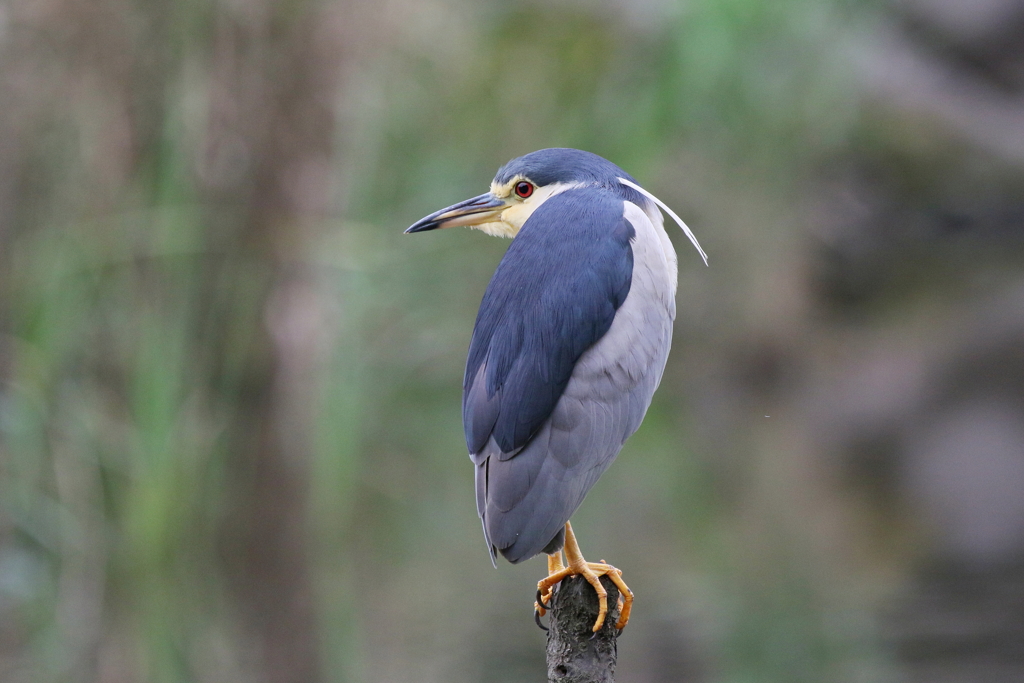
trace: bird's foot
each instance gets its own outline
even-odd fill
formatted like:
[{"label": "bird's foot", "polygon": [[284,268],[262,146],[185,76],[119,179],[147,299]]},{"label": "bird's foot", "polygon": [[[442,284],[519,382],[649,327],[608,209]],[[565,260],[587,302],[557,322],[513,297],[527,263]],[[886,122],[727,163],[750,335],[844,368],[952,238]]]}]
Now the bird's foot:
[{"label": "bird's foot", "polygon": [[603,625],[608,611],[607,600],[607,591],[601,583],[600,577],[607,575],[619,590],[620,594],[619,604],[620,612],[615,628],[622,629],[628,622],[634,595],[621,577],[622,571],[603,561],[596,563],[586,561],[580,552],[570,525],[567,522],[565,551],[568,566],[562,564],[561,552],[548,556],[548,576],[538,582],[538,599],[535,605],[536,612],[542,617],[550,606],[554,588],[563,578],[573,575],[581,575],[593,586],[597,594],[599,603],[599,612],[592,630],[596,633]]},{"label": "bird's foot", "polygon": [[554,586],[569,575],[581,575],[593,586],[597,594],[599,603],[599,612],[592,630],[596,633],[603,625],[608,612],[607,591],[600,581],[600,577],[607,575],[620,591],[620,614],[615,627],[622,630],[628,622],[633,600],[633,594],[621,577],[621,570],[607,563],[584,562],[578,565],[573,564],[549,575],[538,583],[538,601],[535,608],[542,617],[549,606]]}]

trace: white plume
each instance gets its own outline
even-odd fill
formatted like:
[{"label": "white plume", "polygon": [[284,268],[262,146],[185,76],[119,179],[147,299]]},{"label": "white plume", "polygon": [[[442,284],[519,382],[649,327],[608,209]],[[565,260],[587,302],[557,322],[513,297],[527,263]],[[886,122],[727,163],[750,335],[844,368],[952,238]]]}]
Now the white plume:
[{"label": "white plume", "polygon": [[682,228],[684,232],[703,258],[705,265],[708,265],[708,259],[706,254],[699,244],[695,236],[686,224],[664,203],[648,191],[636,184],[622,177],[617,179],[623,184],[639,192],[653,201],[663,210]]}]

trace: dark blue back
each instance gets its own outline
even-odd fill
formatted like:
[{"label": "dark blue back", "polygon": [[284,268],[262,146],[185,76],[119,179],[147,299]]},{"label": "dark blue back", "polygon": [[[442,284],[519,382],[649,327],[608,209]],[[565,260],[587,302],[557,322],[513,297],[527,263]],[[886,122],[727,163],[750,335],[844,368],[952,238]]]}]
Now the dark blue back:
[{"label": "dark blue back", "polygon": [[632,225],[623,218],[623,199],[605,188],[587,187],[558,193],[542,204],[526,222],[509,247],[484,294],[470,346],[464,383],[463,414],[467,445],[471,454],[479,454],[492,434],[506,458],[519,451],[541,427],[561,397],[579,357],[608,331],[616,311],[629,293],[634,259],[630,243],[635,234]]}]

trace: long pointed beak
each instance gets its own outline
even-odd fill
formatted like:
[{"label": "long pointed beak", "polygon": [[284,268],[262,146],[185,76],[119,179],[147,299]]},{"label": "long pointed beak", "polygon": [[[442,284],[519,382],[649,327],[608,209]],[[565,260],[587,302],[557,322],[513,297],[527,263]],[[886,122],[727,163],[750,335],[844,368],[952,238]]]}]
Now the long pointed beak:
[{"label": "long pointed beak", "polygon": [[405,233],[413,233],[441,228],[478,225],[494,220],[506,206],[505,202],[489,192],[463,201],[426,216],[405,230]]}]

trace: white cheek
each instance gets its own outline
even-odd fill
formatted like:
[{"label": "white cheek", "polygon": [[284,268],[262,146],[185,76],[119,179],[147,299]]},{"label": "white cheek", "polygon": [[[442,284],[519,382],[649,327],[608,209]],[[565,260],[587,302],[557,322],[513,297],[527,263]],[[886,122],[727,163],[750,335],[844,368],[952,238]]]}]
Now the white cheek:
[{"label": "white cheek", "polygon": [[510,226],[517,232],[532,214],[539,204],[532,202],[523,202],[511,206],[501,214],[502,221]]}]

